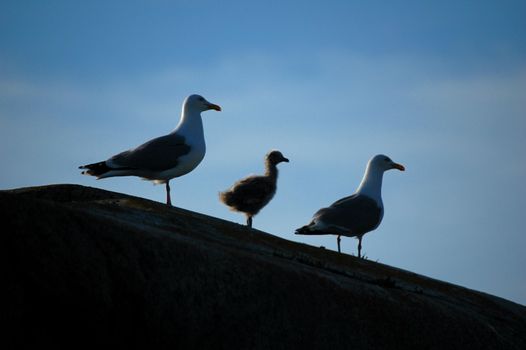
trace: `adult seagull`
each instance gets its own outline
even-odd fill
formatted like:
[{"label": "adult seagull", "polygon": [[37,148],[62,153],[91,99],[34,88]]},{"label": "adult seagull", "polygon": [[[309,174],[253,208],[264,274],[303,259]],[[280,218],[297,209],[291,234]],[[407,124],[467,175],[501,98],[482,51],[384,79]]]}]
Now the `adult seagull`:
[{"label": "adult seagull", "polygon": [[206,151],[201,112],[211,110],[221,111],[221,107],[208,101],[200,95],[190,95],[184,100],[180,121],[174,130],[169,134],[155,138],[135,148],[119,153],[104,161],[96,163],[80,166],[79,169],[86,169],[82,174],[95,176],[99,179],[118,176],[136,176],[159,183],[165,183],[166,187],[167,204],[171,205],[169,180],[173,178],[182,176],[190,172],[197,167],[204,157]]},{"label": "adult seagull", "polygon": [[362,238],[364,234],[377,228],[381,222],[384,213],[384,209],[381,194],[382,181],[384,172],[391,169],[405,170],[404,166],[394,162],[388,157],[384,155],[376,155],[368,162],[364,176],[356,192],[352,195],[341,199],[335,202],[329,207],[318,210],[314,215],[312,221],[308,224],[296,230],[296,234],[310,235],[327,234],[332,234],[337,235],[338,252],[341,252],[340,247],[341,236],[357,237],[359,241],[358,246],[358,257],[361,257],[361,247]]}]

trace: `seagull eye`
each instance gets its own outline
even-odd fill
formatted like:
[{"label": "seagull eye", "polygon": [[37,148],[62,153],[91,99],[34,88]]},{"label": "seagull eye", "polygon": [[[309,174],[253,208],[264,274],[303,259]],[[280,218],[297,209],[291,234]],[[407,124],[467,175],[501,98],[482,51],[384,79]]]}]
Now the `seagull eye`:
[{"label": "seagull eye", "polygon": [[200,96],[199,101],[204,101],[204,99],[205,98],[201,97]]}]

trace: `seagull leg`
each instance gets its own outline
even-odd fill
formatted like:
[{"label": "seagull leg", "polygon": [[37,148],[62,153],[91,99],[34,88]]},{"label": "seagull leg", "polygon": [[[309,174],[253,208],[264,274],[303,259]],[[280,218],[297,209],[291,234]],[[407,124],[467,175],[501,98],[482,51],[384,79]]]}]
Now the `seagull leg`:
[{"label": "seagull leg", "polygon": [[342,236],[338,235],[337,238],[338,252],[341,253],[340,245],[341,237]]},{"label": "seagull leg", "polygon": [[169,180],[167,180],[166,185],[167,201],[166,205],[172,206],[171,201],[170,193],[170,189]]},{"label": "seagull leg", "polygon": [[247,226],[250,228],[252,228],[252,216],[247,216]]},{"label": "seagull leg", "polygon": [[358,239],[359,239],[358,248],[358,258],[361,258],[361,250],[362,246],[361,241],[362,243],[362,237],[364,236],[359,236]]}]

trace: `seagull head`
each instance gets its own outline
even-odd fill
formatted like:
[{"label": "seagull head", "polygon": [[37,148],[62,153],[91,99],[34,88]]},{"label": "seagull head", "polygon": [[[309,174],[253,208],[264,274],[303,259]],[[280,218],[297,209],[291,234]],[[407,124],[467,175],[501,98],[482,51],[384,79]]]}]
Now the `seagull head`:
[{"label": "seagull head", "polygon": [[187,110],[191,110],[199,112],[207,111],[212,109],[217,111],[221,111],[221,107],[208,101],[203,97],[199,95],[195,94],[193,95],[188,96],[184,102],[184,108]]},{"label": "seagull head", "polygon": [[278,164],[282,162],[289,162],[289,159],[285,158],[281,152],[277,150],[271,150],[266,156],[266,160],[271,163],[274,164]]},{"label": "seagull head", "polygon": [[369,162],[369,166],[383,172],[392,169],[397,169],[401,171],[405,171],[405,167],[404,166],[393,161],[387,156],[381,154],[373,157]]}]

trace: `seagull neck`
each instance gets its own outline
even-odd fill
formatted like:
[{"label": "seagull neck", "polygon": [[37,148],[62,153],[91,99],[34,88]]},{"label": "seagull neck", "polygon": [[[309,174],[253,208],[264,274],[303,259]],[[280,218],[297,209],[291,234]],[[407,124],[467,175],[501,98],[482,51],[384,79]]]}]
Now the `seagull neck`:
[{"label": "seagull neck", "polygon": [[265,169],[266,167],[265,176],[266,176],[274,180],[277,180],[278,174],[278,170],[276,164],[272,163],[267,160],[265,163]]},{"label": "seagull neck", "polygon": [[201,116],[201,112],[193,111],[183,108],[181,119],[175,129],[175,131],[185,134],[202,135],[203,133],[203,125]]},{"label": "seagull neck", "polygon": [[366,171],[362,180],[356,192],[359,194],[362,194],[374,199],[380,203],[382,202],[381,196],[381,192],[383,176],[383,171],[379,171],[368,165]]}]

